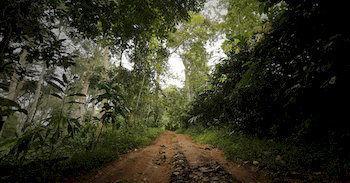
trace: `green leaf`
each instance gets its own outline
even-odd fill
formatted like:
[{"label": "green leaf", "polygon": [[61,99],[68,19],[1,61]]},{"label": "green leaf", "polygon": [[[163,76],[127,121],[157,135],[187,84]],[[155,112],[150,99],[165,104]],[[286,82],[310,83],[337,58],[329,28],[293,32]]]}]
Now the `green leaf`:
[{"label": "green leaf", "polygon": [[60,79],[55,77],[51,77],[50,79],[55,81],[59,83],[63,86],[66,86],[66,83]]},{"label": "green leaf", "polygon": [[8,89],[9,85],[4,83],[0,83],[0,89],[2,89],[7,92],[8,92]]},{"label": "green leaf", "polygon": [[66,75],[67,74],[63,74],[62,77],[64,82],[67,83],[68,83],[68,81]]},{"label": "green leaf", "polygon": [[68,95],[69,96],[79,96],[86,97],[86,95],[81,93],[77,93]]},{"label": "green leaf", "polygon": [[51,81],[48,81],[48,84],[52,86],[62,92],[64,92],[63,88],[62,88],[55,83]]},{"label": "green leaf", "polygon": [[20,108],[22,109],[18,109],[17,111],[25,114],[28,115],[28,111],[24,109]]},{"label": "green leaf", "polygon": [[59,95],[60,94],[55,93],[51,93],[53,94],[49,94],[60,99],[62,99],[64,98]]},{"label": "green leaf", "polygon": [[12,107],[21,108],[19,104],[16,102],[12,100],[1,97],[0,96],[0,100],[1,106],[5,106]]},{"label": "green leaf", "polygon": [[58,128],[54,133],[51,139],[52,144],[53,143],[55,143],[59,140],[60,136],[60,132]]}]

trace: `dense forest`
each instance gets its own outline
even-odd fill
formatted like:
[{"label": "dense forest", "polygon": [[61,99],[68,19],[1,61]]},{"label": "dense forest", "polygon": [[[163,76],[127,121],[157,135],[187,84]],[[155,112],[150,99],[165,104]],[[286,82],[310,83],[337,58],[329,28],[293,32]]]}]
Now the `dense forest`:
[{"label": "dense forest", "polygon": [[[196,143],[211,144],[209,150],[216,147],[224,151],[226,159],[246,168],[253,167],[255,174],[264,174],[263,182],[345,182],[350,180],[350,120],[348,116],[350,66],[346,60],[350,45],[350,31],[346,25],[346,6],[340,2],[333,2],[324,0],[146,0],[123,1],[118,0],[1,0],[0,33],[0,182],[65,182],[100,168],[126,154],[151,144],[161,134],[175,137],[174,132],[190,135]],[[175,57],[177,64],[183,66],[182,80],[175,74],[169,61]],[[171,177],[171,182],[218,182],[213,179],[185,181]],[[225,179],[226,173],[220,173],[220,176],[210,176],[223,182],[233,182]],[[183,81],[178,86],[169,80]],[[186,153],[175,153],[175,159]],[[172,160],[175,167],[179,160]],[[218,43],[220,48],[213,51]]]}]

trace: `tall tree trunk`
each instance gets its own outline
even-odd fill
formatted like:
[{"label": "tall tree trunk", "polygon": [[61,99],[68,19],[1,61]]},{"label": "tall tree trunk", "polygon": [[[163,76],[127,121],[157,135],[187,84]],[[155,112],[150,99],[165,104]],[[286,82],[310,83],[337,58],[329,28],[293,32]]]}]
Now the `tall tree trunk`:
[{"label": "tall tree trunk", "polygon": [[129,120],[133,123],[135,123],[136,120],[138,120],[139,110],[138,112],[141,99],[141,96],[145,81],[146,74],[146,72],[143,76],[142,82],[139,93],[138,94],[135,108],[135,112],[134,110],[130,116]]},{"label": "tall tree trunk", "polygon": [[147,74],[144,74],[143,77],[142,82],[139,93],[138,94],[137,102],[136,105],[135,109],[138,110],[138,108],[140,101],[141,96],[143,87],[144,85],[145,75]]},{"label": "tall tree trunk", "polygon": [[38,104],[39,99],[42,93],[42,86],[44,82],[44,77],[46,73],[46,64],[44,63],[41,64],[42,70],[43,71],[41,71],[37,85],[34,96],[34,100],[32,104],[30,106],[28,111],[28,115],[27,120],[26,120],[21,128],[21,131],[24,132],[27,127],[29,127],[33,120],[34,119]]},{"label": "tall tree trunk", "polygon": [[91,77],[90,73],[85,73],[85,76],[83,81],[83,85],[81,93],[85,95],[86,96],[83,96],[79,97],[79,102],[81,102],[80,106],[80,110],[78,116],[79,117],[80,115],[81,119],[80,121],[84,121],[84,116],[86,112],[87,105],[86,100],[88,96],[88,94],[90,83],[90,75]]},{"label": "tall tree trunk", "polygon": [[105,68],[108,68],[109,64],[109,48],[107,47],[106,46],[103,50],[103,63]]},{"label": "tall tree trunk", "polygon": [[159,101],[160,103],[159,98],[160,98],[159,96],[161,88],[160,87],[160,75],[157,71],[156,78],[156,89],[155,93],[156,97],[156,105],[154,111],[154,120],[155,124],[159,125],[158,124],[159,122],[160,112]]},{"label": "tall tree trunk", "polygon": [[[15,70],[11,78],[11,82],[9,88],[9,90],[7,98],[11,100],[15,101],[18,96],[19,93],[23,86],[24,82],[24,80],[18,75],[16,71]],[[26,68],[26,59],[28,52],[24,49],[21,54],[20,57],[20,67]]]},{"label": "tall tree trunk", "polygon": [[121,69],[122,65],[122,59],[124,50],[122,48],[120,56],[119,68],[120,67]]},{"label": "tall tree trunk", "polygon": [[185,89],[187,96],[187,100],[191,101],[193,96],[193,93],[191,85],[190,76],[190,64],[185,58],[181,57],[182,59],[183,64],[185,69]]},{"label": "tall tree trunk", "polygon": [[[8,95],[7,93],[7,98],[13,101],[16,101],[19,93],[22,88],[24,84],[24,81],[19,74],[15,71],[14,70],[13,76],[12,74]],[[7,117],[4,121],[0,130],[0,137],[2,137],[7,127],[8,127],[10,118],[18,120],[18,116],[16,114],[12,114],[14,115]],[[20,57],[19,64],[20,62],[20,67],[25,68],[26,68],[26,58],[28,54],[27,50],[23,49],[22,54],[21,52]],[[16,124],[12,124],[15,126],[16,126]]]}]

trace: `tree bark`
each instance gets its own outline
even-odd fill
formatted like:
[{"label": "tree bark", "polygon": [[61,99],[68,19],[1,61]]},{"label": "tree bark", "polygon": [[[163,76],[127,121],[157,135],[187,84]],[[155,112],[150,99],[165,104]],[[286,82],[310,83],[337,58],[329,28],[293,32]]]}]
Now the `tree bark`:
[{"label": "tree bark", "polygon": [[157,71],[156,78],[156,89],[155,93],[156,97],[156,105],[154,111],[154,120],[155,124],[158,124],[160,119],[159,120],[160,116],[160,107],[159,102],[160,104],[159,96],[161,88],[160,87],[160,75]]},{"label": "tree bark", "polygon": [[[14,71],[13,76],[12,74],[8,95],[7,93],[7,98],[13,101],[16,101],[19,93],[22,88],[24,84],[24,81],[16,71]],[[22,53],[20,55],[19,61],[20,67],[26,68],[26,58],[28,54],[27,50],[23,49]],[[5,129],[7,127],[10,116],[5,119],[4,118],[4,122],[0,130],[0,137],[2,137]],[[15,115],[17,114],[12,114]]]},{"label": "tree bark", "polygon": [[190,81],[190,66],[188,62],[185,58],[181,57],[185,70],[185,88],[187,96],[188,101],[191,101],[192,99],[193,92],[192,89]]},{"label": "tree bark", "polygon": [[85,78],[84,76],[82,91],[81,93],[85,95],[86,96],[83,96],[79,97],[79,102],[83,103],[81,104],[80,105],[80,111],[78,115],[78,118],[80,115],[81,119],[80,121],[84,121],[84,116],[86,112],[87,104],[86,105],[86,100],[88,96],[88,94],[90,83],[90,78],[91,74],[89,73],[85,73]]},{"label": "tree bark", "polygon": [[46,73],[46,64],[44,63],[42,63],[41,66],[42,71],[41,71],[37,85],[34,96],[34,100],[30,107],[28,111],[28,115],[27,119],[24,123],[21,129],[22,132],[24,132],[27,127],[29,127],[33,120],[35,116],[36,111],[38,104],[39,99],[42,93],[42,86],[44,82],[44,77]]},{"label": "tree bark", "polygon": [[[11,100],[15,101],[18,96],[19,92],[22,89],[24,82],[23,78],[21,81],[20,76],[19,76],[15,70],[11,78],[11,82],[9,88],[9,90],[7,98]],[[21,54],[19,64],[20,62],[21,67],[25,68],[26,66],[26,59],[28,52],[24,49]]]}]

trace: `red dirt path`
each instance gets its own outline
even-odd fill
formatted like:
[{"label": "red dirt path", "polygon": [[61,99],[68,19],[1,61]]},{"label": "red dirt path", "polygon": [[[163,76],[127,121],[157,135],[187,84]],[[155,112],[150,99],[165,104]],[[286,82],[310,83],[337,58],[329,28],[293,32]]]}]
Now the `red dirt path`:
[{"label": "red dirt path", "polygon": [[172,161],[175,151],[181,151],[185,156],[190,167],[200,167],[211,161],[220,164],[233,178],[233,182],[267,182],[266,177],[259,175],[255,172],[247,168],[226,160],[222,151],[216,148],[209,147],[211,146],[194,143],[189,136],[169,131],[166,131],[159,136],[152,144],[144,148],[132,151],[124,155],[119,159],[96,171],[78,178],[79,182],[96,182],[100,183],[115,182],[133,182],[156,183],[167,183],[171,181],[170,177],[173,172]]}]

